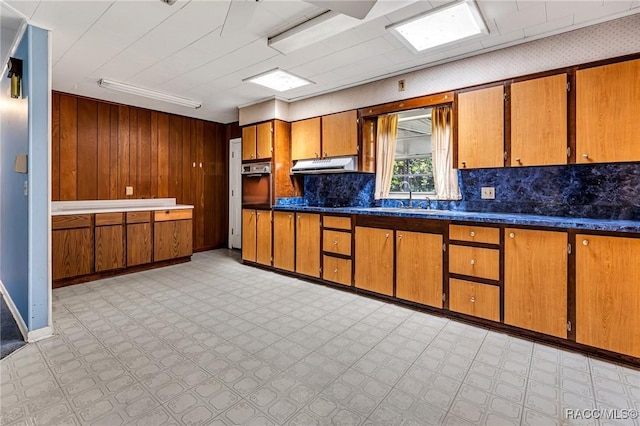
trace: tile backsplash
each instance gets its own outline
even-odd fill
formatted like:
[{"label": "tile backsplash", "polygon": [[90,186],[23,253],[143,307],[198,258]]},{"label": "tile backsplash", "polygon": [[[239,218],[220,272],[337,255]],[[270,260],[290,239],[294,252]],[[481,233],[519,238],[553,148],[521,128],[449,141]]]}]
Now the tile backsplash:
[{"label": "tile backsplash", "polygon": [[[604,219],[640,220],[640,163],[613,163],[607,164],[481,169],[459,171],[462,201],[433,201],[430,208],[502,213],[519,213],[571,217],[583,217]],[[375,174],[353,173],[352,174],[312,175],[304,177],[305,199],[297,199],[295,203],[325,207],[350,207],[397,206],[401,202],[397,200],[374,201]],[[480,195],[482,186],[495,187],[496,200],[482,200]]]}]

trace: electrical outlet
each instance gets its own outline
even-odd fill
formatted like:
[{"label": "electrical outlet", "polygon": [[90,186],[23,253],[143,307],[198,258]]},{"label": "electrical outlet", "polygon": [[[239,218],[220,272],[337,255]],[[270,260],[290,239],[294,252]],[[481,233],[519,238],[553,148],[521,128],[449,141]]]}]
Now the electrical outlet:
[{"label": "electrical outlet", "polygon": [[484,199],[495,199],[495,187],[482,187],[481,190],[481,198]]},{"label": "electrical outlet", "polygon": [[125,191],[125,195],[130,196],[134,195],[133,186],[126,186]]},{"label": "electrical outlet", "polygon": [[402,79],[398,81],[398,91],[400,92],[405,91],[405,81],[406,80]]}]

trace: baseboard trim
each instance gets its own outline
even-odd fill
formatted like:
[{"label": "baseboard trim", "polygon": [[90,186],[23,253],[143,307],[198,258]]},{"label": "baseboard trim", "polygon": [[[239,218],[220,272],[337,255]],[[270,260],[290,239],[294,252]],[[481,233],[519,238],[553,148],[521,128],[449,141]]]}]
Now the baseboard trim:
[{"label": "baseboard trim", "polygon": [[25,341],[28,341],[28,336],[29,334],[27,326],[10,296],[4,285],[0,279],[0,292],[5,300],[9,309],[12,314]]},{"label": "baseboard trim", "polygon": [[54,330],[52,326],[47,326],[36,330],[28,332],[26,342],[31,343],[48,338],[53,336]]}]

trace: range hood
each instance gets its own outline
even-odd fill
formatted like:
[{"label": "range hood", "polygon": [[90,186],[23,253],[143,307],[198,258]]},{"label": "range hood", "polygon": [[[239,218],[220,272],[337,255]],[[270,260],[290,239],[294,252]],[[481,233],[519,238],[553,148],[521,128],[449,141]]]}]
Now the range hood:
[{"label": "range hood", "polygon": [[336,173],[357,172],[357,156],[350,156],[348,157],[340,157],[324,159],[302,160],[298,160],[291,170],[291,174],[311,174]]}]

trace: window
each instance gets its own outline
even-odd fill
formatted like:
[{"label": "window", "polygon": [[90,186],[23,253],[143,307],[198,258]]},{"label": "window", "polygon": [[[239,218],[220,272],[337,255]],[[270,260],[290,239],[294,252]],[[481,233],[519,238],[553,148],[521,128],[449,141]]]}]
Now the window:
[{"label": "window", "polygon": [[431,116],[432,108],[423,108],[403,112],[398,114],[396,145],[392,180],[390,189],[391,197],[406,193],[410,190],[415,193],[435,194],[435,190],[432,158],[431,135]]}]

